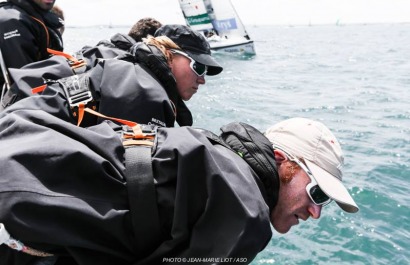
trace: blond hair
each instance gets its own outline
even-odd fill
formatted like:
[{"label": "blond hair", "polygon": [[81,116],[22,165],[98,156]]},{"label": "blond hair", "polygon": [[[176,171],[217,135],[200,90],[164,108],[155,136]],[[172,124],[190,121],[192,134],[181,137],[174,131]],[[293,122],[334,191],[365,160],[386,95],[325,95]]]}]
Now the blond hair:
[{"label": "blond hair", "polygon": [[171,52],[169,51],[172,49],[176,49],[181,50],[181,48],[174,42],[169,38],[166,36],[162,36],[154,37],[150,35],[146,36],[148,37],[142,39],[145,44],[149,45],[153,45],[157,47],[163,53],[166,58],[168,62],[171,62],[173,57]]}]

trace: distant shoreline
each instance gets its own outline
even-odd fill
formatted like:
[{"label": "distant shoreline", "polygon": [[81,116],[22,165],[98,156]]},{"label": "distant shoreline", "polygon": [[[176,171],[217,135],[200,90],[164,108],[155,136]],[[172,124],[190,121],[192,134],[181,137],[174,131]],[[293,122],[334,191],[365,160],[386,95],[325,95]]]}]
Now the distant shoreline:
[{"label": "distant shoreline", "polygon": [[[330,24],[332,23],[314,24],[245,24],[245,26],[254,27],[262,27],[267,26],[271,27],[273,26],[284,27],[282,26],[289,27],[302,27],[307,26],[305,27],[316,26],[345,26],[366,25],[392,25],[401,24],[405,25],[410,24],[410,22],[384,22],[362,23],[345,23],[339,22],[341,23],[336,24],[338,23]],[[77,25],[66,25],[66,28],[125,28],[129,27],[128,28],[132,26],[132,24],[126,25],[106,25],[103,24],[99,25],[89,25],[85,26]]]}]

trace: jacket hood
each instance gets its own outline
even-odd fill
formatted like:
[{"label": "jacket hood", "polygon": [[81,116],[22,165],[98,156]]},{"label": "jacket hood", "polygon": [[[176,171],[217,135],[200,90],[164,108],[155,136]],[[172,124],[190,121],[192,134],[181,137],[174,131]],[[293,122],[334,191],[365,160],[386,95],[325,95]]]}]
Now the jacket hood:
[{"label": "jacket hood", "polygon": [[113,35],[110,40],[115,46],[116,47],[122,50],[129,50],[136,42],[134,39],[127,35],[120,33],[116,33],[118,34]]}]

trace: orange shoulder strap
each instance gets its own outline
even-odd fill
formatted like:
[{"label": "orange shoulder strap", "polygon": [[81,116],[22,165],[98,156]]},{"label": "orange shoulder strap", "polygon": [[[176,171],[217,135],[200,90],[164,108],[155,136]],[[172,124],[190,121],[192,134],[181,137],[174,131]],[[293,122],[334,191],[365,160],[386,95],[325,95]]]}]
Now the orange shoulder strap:
[{"label": "orange shoulder strap", "polygon": [[49,34],[48,30],[46,26],[43,22],[43,21],[40,20],[32,16],[30,17],[33,19],[41,25],[42,25],[45,30],[46,34],[47,47],[48,47],[50,42],[49,43],[50,37],[49,39]]},{"label": "orange shoulder strap", "polygon": [[80,60],[73,56],[67,53],[60,51],[55,50],[48,48],[47,47],[47,52],[51,54],[65,57],[68,61],[69,61],[70,65],[73,69],[81,67],[86,65],[85,61],[82,59],[80,59]]}]

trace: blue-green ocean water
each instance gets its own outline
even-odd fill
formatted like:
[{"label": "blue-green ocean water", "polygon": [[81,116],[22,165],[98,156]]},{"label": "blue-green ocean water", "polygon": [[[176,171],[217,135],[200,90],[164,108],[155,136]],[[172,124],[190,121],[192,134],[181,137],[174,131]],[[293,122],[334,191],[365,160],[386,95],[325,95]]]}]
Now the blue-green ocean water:
[{"label": "blue-green ocean water", "polygon": [[[340,140],[345,154],[344,182],[360,207],[358,214],[348,214],[339,209],[335,203],[325,207],[319,220],[309,220],[291,229],[289,233],[282,235],[275,232],[266,249],[259,254],[251,264],[410,264],[410,168],[410,24],[370,24],[366,25],[280,26],[248,26],[248,32],[255,41],[257,54],[254,58],[219,54],[214,55],[224,68],[223,73],[215,77],[208,77],[207,82],[188,103],[194,115],[194,125],[217,132],[222,125],[234,121],[246,122],[263,131],[276,122],[290,117],[301,116],[320,120],[330,128]],[[105,39],[117,32],[127,33],[129,27],[114,28],[68,28],[64,35],[66,51],[73,51],[86,44],[93,45],[101,39]]]}]

